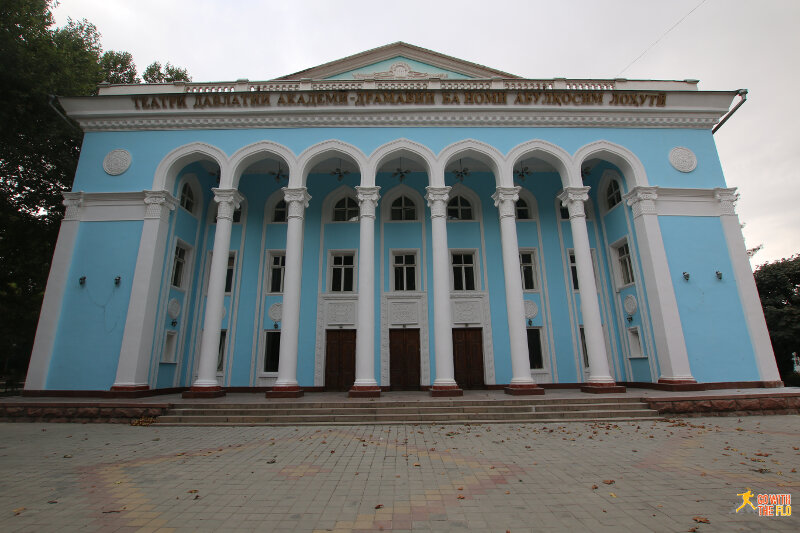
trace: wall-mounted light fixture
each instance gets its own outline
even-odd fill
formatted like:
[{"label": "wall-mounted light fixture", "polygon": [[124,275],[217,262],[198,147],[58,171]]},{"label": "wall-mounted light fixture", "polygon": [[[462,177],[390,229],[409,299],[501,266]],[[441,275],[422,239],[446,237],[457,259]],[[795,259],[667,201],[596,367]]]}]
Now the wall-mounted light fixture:
[{"label": "wall-mounted light fixture", "polygon": [[682,274],[684,279],[684,280],[688,281],[690,279],[690,275],[689,273],[684,271]]},{"label": "wall-mounted light fixture", "polygon": [[715,272],[717,279],[721,280],[723,276],[721,271],[718,270]]},{"label": "wall-mounted light fixture", "polygon": [[527,323],[529,327],[532,326],[532,321],[533,320],[529,319],[528,318]]},{"label": "wall-mounted light fixture", "polygon": [[629,314],[629,315],[626,316],[626,320],[630,323],[632,322],[633,318],[633,316]]},{"label": "wall-mounted light fixture", "polygon": [[177,325],[177,320],[175,319],[174,318],[171,322],[172,327],[176,327]]},{"label": "wall-mounted light fixture", "polygon": [[86,282],[86,276],[81,276],[79,279],[79,284],[82,286],[84,286]]},{"label": "wall-mounted light fixture", "polygon": [[273,326],[275,330],[278,330],[279,328],[279,324],[276,322],[275,321]]},{"label": "wall-mounted light fixture", "polygon": [[114,284],[117,286],[119,286],[121,281],[121,276],[116,276],[114,279]]}]

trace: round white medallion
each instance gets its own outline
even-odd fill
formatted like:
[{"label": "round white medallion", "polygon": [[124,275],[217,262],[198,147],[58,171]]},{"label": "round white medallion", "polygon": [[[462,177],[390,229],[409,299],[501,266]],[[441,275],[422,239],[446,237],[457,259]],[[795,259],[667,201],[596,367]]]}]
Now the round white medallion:
[{"label": "round white medallion", "polygon": [[638,303],[634,295],[629,294],[625,297],[623,306],[626,313],[630,315],[635,314],[638,308]]},{"label": "round white medallion", "polygon": [[106,173],[113,176],[119,175],[125,172],[130,166],[132,159],[131,153],[123,149],[116,149],[109,152],[105,157],[103,161],[103,167]]},{"label": "round white medallion", "polygon": [[167,307],[167,311],[170,318],[175,319],[179,316],[181,309],[181,304],[176,298],[172,298],[169,302]]},{"label": "round white medallion", "polygon": [[672,166],[677,170],[686,173],[691,172],[697,167],[697,159],[695,154],[690,149],[683,147],[674,147],[669,154],[669,160]]},{"label": "round white medallion", "polygon": [[533,301],[529,300],[524,300],[525,318],[528,319],[532,319],[536,317],[538,313],[538,308],[537,304]]},{"label": "round white medallion", "polygon": [[268,315],[270,319],[274,322],[279,322],[282,318],[282,303],[276,303],[271,305],[268,311]]}]

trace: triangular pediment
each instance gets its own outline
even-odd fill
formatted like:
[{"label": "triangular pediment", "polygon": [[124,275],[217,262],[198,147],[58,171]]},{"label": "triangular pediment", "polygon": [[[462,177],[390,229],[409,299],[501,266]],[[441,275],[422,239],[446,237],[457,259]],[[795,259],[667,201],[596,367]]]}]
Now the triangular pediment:
[{"label": "triangular pediment", "polygon": [[313,79],[317,80],[330,79],[343,80],[376,79],[408,80],[437,78],[446,79],[486,79],[494,77],[511,78],[518,78],[518,76],[401,42],[391,44],[370,50],[276,79],[286,80]]}]

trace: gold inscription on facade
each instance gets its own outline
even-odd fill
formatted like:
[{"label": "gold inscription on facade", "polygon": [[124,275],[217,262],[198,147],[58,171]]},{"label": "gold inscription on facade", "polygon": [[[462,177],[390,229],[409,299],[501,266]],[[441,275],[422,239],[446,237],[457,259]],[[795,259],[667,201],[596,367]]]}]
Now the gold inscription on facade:
[{"label": "gold inscription on facade", "polygon": [[151,95],[131,96],[135,110],[155,110],[188,109],[190,105],[194,109],[252,107],[259,108],[275,106],[282,107],[366,106],[408,105],[427,106],[441,105],[446,106],[460,105],[477,106],[493,105],[540,106],[587,106],[666,107],[667,93],[599,91],[528,90],[522,91],[446,91],[359,90],[353,91],[289,92],[245,92]]}]

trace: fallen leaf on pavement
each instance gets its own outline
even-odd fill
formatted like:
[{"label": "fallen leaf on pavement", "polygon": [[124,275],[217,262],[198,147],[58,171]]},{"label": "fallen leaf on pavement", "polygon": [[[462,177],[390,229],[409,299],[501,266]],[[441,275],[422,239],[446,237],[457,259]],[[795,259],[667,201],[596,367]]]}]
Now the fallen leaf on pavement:
[{"label": "fallen leaf on pavement", "polygon": [[709,524],[710,522],[711,521],[707,518],[699,516],[694,516],[693,519],[695,522]]}]

